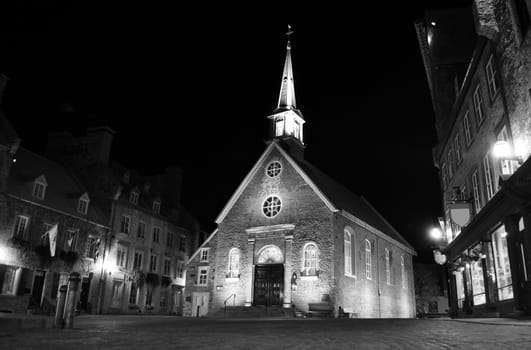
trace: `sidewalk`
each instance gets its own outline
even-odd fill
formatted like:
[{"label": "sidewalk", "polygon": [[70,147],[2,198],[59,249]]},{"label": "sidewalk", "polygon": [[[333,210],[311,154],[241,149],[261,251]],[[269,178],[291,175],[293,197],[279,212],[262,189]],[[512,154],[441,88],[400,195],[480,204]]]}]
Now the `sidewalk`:
[{"label": "sidewalk", "polygon": [[19,329],[24,328],[51,328],[53,324],[53,317],[40,315],[35,315],[19,313],[6,313],[0,312],[0,328],[2,331],[7,330]]}]

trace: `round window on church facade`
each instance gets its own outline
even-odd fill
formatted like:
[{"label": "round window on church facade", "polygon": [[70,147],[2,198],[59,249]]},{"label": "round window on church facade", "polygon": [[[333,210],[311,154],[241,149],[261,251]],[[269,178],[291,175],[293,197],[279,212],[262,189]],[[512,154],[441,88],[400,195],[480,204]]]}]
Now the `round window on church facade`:
[{"label": "round window on church facade", "polygon": [[281,163],[277,161],[272,161],[274,162],[269,163],[266,169],[266,172],[268,176],[272,178],[277,176],[281,173],[282,167]]},{"label": "round window on church facade", "polygon": [[263,203],[263,207],[262,207],[264,215],[269,218],[271,218],[275,216],[280,212],[281,208],[281,201],[279,197],[273,195],[268,197],[267,197]]}]

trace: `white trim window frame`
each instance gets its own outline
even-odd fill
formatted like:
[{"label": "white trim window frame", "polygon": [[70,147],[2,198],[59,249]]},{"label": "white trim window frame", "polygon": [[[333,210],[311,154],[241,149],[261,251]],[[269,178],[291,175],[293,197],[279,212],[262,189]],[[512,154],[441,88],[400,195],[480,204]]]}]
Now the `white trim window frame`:
[{"label": "white trim window frame", "polygon": [[365,241],[365,275],[368,280],[372,280],[372,246],[371,242],[367,239]]},{"label": "white trim window frame", "polygon": [[476,120],[478,127],[481,125],[485,118],[484,113],[483,101],[480,89],[480,84],[478,84],[473,94],[473,99],[474,109],[476,117]]},{"label": "white trim window frame", "polygon": [[144,252],[139,250],[135,250],[134,257],[133,269],[136,270],[143,270],[143,258]]},{"label": "white trim window frame", "polygon": [[139,193],[135,191],[132,191],[130,194],[130,202],[135,205],[138,205],[139,195]]},{"label": "white trim window frame", "polygon": [[13,228],[13,237],[21,238],[22,239],[26,239],[29,225],[29,220],[31,219],[27,216],[23,215],[17,215],[15,218],[15,222]]},{"label": "white trim window frame", "polygon": [[142,221],[138,221],[137,226],[137,238],[145,238],[146,224],[146,223]]},{"label": "white trim window frame", "polygon": [[487,200],[490,200],[494,195],[496,191],[495,192],[494,185],[492,179],[492,169],[489,154],[488,154],[484,157],[483,162],[484,178],[485,182],[487,198]]},{"label": "white trim window frame", "polygon": [[33,197],[42,200],[44,200],[45,195],[47,186],[47,183],[44,177],[45,176],[40,176],[39,178],[34,181],[34,184],[32,194]]},{"label": "white trim window frame", "polygon": [[127,268],[127,262],[128,248],[125,246],[121,244],[118,244],[117,250],[116,261],[116,265],[119,267],[123,268]]},{"label": "white trim window frame", "polygon": [[456,161],[456,167],[461,164],[462,160],[461,146],[459,138],[459,133],[456,133],[455,137],[454,135],[454,149]]},{"label": "white trim window frame", "polygon": [[238,279],[239,277],[239,267],[240,253],[239,249],[234,247],[229,252],[228,270],[227,275],[227,279]]},{"label": "white trim window frame", "polygon": [[83,196],[79,198],[78,203],[77,211],[82,214],[84,214],[86,215],[88,211],[88,208],[90,200],[89,201],[88,196]]},{"label": "white trim window frame", "polygon": [[304,245],[303,250],[303,269],[301,273],[302,277],[307,276],[311,276],[318,277],[318,249],[317,244],[313,242],[309,242]]},{"label": "white trim window frame", "polygon": [[405,289],[407,288],[407,277],[405,267],[405,262],[404,257],[405,256],[401,255],[401,272],[402,288]]},{"label": "white trim window frame", "polygon": [[499,90],[499,88],[496,81],[496,75],[497,71],[495,65],[494,58],[494,54],[491,54],[485,66],[486,78],[489,92],[491,100],[493,100],[496,96]]},{"label": "white trim window frame", "polygon": [[150,263],[149,268],[150,266],[150,272],[155,272],[156,274],[158,267],[158,255],[154,254],[151,254],[150,259]]},{"label": "white trim window frame", "polygon": [[127,215],[123,215],[121,216],[120,225],[120,232],[125,234],[129,234],[131,226],[131,216]]},{"label": "white trim window frame", "polygon": [[153,226],[152,233],[152,241],[155,243],[159,243],[160,239],[160,236],[161,228],[157,226]]},{"label": "white trim window frame", "polygon": [[198,266],[197,282],[197,286],[201,286],[206,287],[208,284],[208,277],[209,267],[207,266],[200,266],[199,268]]},{"label": "white trim window frame", "polygon": [[171,276],[171,260],[170,258],[166,258],[164,259],[163,274],[165,276]]},{"label": "white trim window frame", "polygon": [[344,265],[345,275],[349,276],[353,275],[352,266],[352,235],[349,230],[345,229],[344,232]]},{"label": "white trim window frame", "polygon": [[201,248],[200,257],[200,262],[208,262],[209,258],[209,248]]},{"label": "white trim window frame", "polygon": [[482,208],[481,203],[480,193],[478,179],[478,172],[476,168],[472,174],[471,179],[473,193],[475,210],[476,214],[480,212],[481,208]]},{"label": "white trim window frame", "polygon": [[466,143],[467,147],[471,145],[472,141],[473,141],[470,126],[470,114],[469,110],[467,110],[464,115],[463,119],[463,123],[465,138]]}]

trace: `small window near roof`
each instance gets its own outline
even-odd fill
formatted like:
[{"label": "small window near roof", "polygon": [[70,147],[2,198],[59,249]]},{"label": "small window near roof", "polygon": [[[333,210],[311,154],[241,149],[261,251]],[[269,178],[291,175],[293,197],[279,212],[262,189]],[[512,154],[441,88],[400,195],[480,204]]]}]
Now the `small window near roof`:
[{"label": "small window near roof", "polygon": [[160,213],[160,202],[158,201],[154,201],[153,204],[153,211],[158,214]]},{"label": "small window near roof", "polygon": [[47,185],[47,183],[46,179],[44,175],[41,175],[35,180],[32,193],[33,197],[43,200],[44,199]]},{"label": "small window near roof", "polygon": [[135,205],[139,204],[138,203],[139,196],[138,192],[134,191],[133,190],[130,194],[130,202]]},{"label": "small window near roof", "polygon": [[87,214],[90,200],[87,193],[85,193],[79,198],[77,211],[82,214]]}]

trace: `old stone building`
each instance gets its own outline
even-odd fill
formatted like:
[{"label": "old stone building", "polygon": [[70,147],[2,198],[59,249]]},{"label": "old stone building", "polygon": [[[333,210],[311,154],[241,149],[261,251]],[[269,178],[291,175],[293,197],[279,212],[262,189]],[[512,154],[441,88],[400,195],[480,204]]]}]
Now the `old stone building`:
[{"label": "old stone building", "polygon": [[450,277],[450,305],[453,316],[476,314],[495,316],[504,315],[518,315],[531,310],[531,291],[528,273],[531,268],[530,210],[531,196],[528,185],[531,174],[531,165],[528,159],[531,153],[530,68],[531,52],[530,25],[531,3],[525,0],[493,1],[476,0],[471,8],[429,12],[424,19],[416,23],[416,27],[435,112],[438,143],[434,150],[435,165],[439,168],[443,197],[445,238],[440,247],[447,258]]},{"label": "old stone building", "polygon": [[104,276],[104,288],[100,313],[141,313],[182,314],[185,277],[184,264],[193,249],[199,245],[199,226],[196,220],[180,203],[180,196],[182,176],[180,169],[169,167],[164,175],[144,176],[137,172],[110,161],[110,155],[114,131],[106,127],[88,129],[87,135],[77,137],[67,132],[55,133],[48,138],[47,154],[76,172],[88,189],[94,201],[101,207],[112,230],[103,264]]},{"label": "old stone building", "polygon": [[415,317],[415,307],[412,268],[413,249],[395,229],[362,197],[356,195],[326,175],[304,159],[303,129],[305,120],[296,105],[291,56],[291,45],[288,41],[278,105],[269,118],[271,127],[266,149],[216,219],[217,228],[187,262],[185,315],[200,316],[217,312],[226,306],[282,308],[308,312],[312,305],[327,305],[337,314],[340,306],[347,313],[367,318],[390,317]]}]

